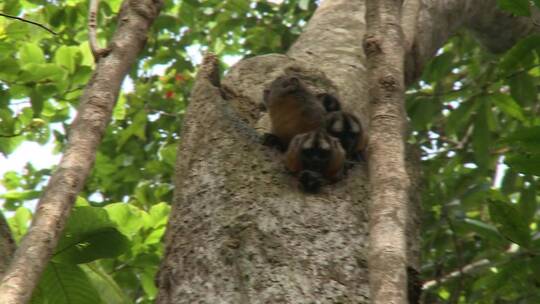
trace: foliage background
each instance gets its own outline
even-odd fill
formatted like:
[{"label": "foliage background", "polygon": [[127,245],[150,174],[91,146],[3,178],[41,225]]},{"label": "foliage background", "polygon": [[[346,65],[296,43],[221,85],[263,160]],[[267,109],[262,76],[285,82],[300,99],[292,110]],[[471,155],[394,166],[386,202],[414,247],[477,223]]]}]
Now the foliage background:
[{"label": "foliage background", "polygon": [[[409,142],[422,148],[424,178],[423,205],[423,255],[422,278],[429,286],[425,293],[425,303],[540,303],[540,236],[538,222],[540,217],[537,191],[540,172],[540,106],[537,89],[540,82],[540,36],[527,37],[504,54],[490,54],[483,50],[468,33],[462,32],[447,43],[425,70],[420,80],[407,91],[407,106],[412,133]],[[168,0],[150,35],[145,52],[130,73],[114,111],[114,116],[98,152],[93,172],[79,197],[63,238],[34,295],[33,303],[151,303],[157,292],[154,279],[163,251],[162,239],[172,195],[171,178],[182,119],[200,52],[208,49],[217,53],[224,62],[231,63],[241,57],[286,51],[299,34],[316,7],[314,1],[292,0],[283,2],[230,0]],[[0,3],[0,12],[29,19],[48,26],[58,34],[53,35],[30,24],[0,17],[0,151],[5,157],[16,154],[22,142],[37,142],[59,153],[65,145],[69,126],[84,86],[89,79],[94,63],[88,47],[86,26],[88,5],[86,1],[7,0]],[[17,241],[25,233],[32,215],[32,209],[54,167],[38,170],[29,162],[22,172],[7,171],[0,179],[4,189],[0,201]],[[99,42],[104,46],[114,30],[121,0],[102,1],[99,13]],[[501,7],[516,15],[530,14],[528,1],[498,1]]]}]

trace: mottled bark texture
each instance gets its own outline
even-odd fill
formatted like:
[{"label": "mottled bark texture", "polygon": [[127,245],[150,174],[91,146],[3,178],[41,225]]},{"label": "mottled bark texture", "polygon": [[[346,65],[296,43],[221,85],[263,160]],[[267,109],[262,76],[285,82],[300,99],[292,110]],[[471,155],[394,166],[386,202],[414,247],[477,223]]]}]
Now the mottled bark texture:
[{"label": "mottled bark texture", "polygon": [[9,226],[4,216],[0,211],[0,279],[6,270],[16,248],[15,242],[14,242]]},{"label": "mottled bark texture", "polygon": [[405,41],[401,25],[401,9],[402,1],[390,0],[367,0],[367,10],[366,14],[367,32],[364,41],[364,50],[367,57],[368,66],[370,137],[368,155],[371,200],[369,206],[369,252],[368,257],[371,304],[392,304],[407,303],[407,259],[406,224],[408,216],[408,196],[410,183],[405,164],[405,142],[407,128],[404,97],[404,71]]},{"label": "mottled bark texture", "polygon": [[110,44],[111,53],[99,60],[94,73],[83,94],[77,116],[71,126],[67,147],[57,169],[51,178],[40,199],[29,232],[22,240],[1,282],[0,289],[0,304],[18,304],[25,303],[29,300],[42,272],[49,260],[54,250],[72,206],[93,164],[96,150],[111,116],[123,79],[145,44],[147,33],[153,21],[158,15],[162,1],[150,0],[141,1],[129,0],[123,2],[119,17],[119,24]]},{"label": "mottled bark texture", "polygon": [[[207,57],[196,80],[183,126],[175,176],[175,196],[166,238],[166,251],[157,280],[160,288],[157,303],[368,303],[367,238],[367,218],[368,194],[367,165],[363,162],[351,170],[345,179],[333,185],[324,186],[320,194],[310,196],[299,191],[292,177],[285,171],[280,154],[260,144],[261,129],[265,130],[265,115],[260,109],[263,87],[282,73],[295,74],[304,80],[311,89],[336,93],[347,109],[359,115],[367,127],[369,118],[365,58],[361,43],[365,34],[365,1],[327,0],[322,2],[300,37],[285,56],[273,54],[246,59],[231,68],[220,84],[214,57]],[[464,14],[469,18],[450,19],[475,5],[495,5],[496,1],[431,1],[423,0],[409,57],[407,75],[419,75],[423,66],[446,40],[462,26],[475,22],[476,14]],[[418,193],[415,182],[418,175],[418,155],[412,153],[407,158],[408,172],[413,185],[406,197],[396,198],[404,202],[410,201],[411,212],[407,220],[409,264],[418,269],[419,258],[418,225]],[[515,21],[518,27],[522,19],[508,18],[503,20],[509,28]],[[390,281],[394,275],[404,283],[404,273],[387,273]],[[397,85],[395,94],[402,94],[404,85],[402,79]],[[391,179],[383,182],[392,187],[404,187]],[[401,147],[399,161],[403,162],[403,152]],[[387,162],[397,161],[388,157]],[[403,240],[396,240],[403,247]],[[452,7],[457,11],[446,11]]]}]

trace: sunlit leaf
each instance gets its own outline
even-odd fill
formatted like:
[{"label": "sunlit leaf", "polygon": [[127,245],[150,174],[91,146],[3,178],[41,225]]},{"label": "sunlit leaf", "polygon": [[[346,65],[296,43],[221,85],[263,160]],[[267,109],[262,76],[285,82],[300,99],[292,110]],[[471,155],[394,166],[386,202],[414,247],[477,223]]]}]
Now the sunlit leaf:
[{"label": "sunlit leaf", "polygon": [[32,303],[44,303],[67,304],[77,303],[80,304],[96,304],[103,303],[94,287],[90,282],[85,273],[76,265],[65,264],[50,262],[43,274],[33,297]]},{"label": "sunlit leaf", "polygon": [[98,207],[76,207],[72,212],[65,229],[63,237],[60,240],[54,256],[54,261],[62,261],[72,263],[86,263],[97,259],[115,257],[119,255],[125,251],[129,243],[126,237],[116,228],[116,224],[110,220],[106,211]]}]

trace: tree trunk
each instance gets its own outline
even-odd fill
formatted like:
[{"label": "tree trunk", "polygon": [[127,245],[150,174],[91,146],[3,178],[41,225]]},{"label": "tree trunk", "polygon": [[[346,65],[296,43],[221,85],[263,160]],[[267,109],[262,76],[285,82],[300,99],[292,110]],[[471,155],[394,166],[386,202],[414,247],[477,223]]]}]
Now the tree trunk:
[{"label": "tree trunk", "polygon": [[[159,292],[157,303],[369,303],[367,257],[367,220],[368,186],[366,162],[358,164],[338,183],[324,186],[320,194],[308,195],[299,191],[292,176],[287,173],[282,162],[282,155],[260,144],[260,129],[265,129],[265,114],[260,111],[263,87],[282,73],[297,73],[313,90],[337,93],[347,109],[356,113],[367,127],[367,77],[362,42],[365,31],[365,1],[325,0],[317,10],[301,36],[285,56],[273,54],[246,59],[233,66],[220,84],[215,57],[207,56],[196,79],[183,127],[176,168],[174,201],[166,238],[166,252],[158,277]],[[478,18],[483,10],[492,14],[496,1],[425,1],[420,11],[412,51],[407,54],[406,81],[410,84],[421,72],[422,68],[449,36],[463,25],[476,29],[487,19]],[[408,232],[410,257],[409,265],[418,268],[418,211],[410,215]],[[496,12],[509,28],[531,23]],[[417,198],[414,178],[410,197]],[[417,175],[418,165],[412,164],[409,171]],[[472,27],[473,20],[478,20],[477,27]],[[417,202],[413,199],[413,209]]]},{"label": "tree trunk", "polygon": [[3,214],[0,212],[0,279],[6,270],[16,249],[16,245],[12,235],[8,224]]}]

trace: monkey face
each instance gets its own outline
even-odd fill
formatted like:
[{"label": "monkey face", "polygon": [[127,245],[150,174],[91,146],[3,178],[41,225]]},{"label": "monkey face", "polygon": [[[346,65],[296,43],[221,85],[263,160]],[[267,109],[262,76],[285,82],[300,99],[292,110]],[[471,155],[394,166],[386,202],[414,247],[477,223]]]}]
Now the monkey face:
[{"label": "monkey face", "polygon": [[359,120],[355,115],[341,111],[336,111],[327,115],[326,122],[326,129],[329,134],[339,140],[349,159],[350,158],[354,158],[358,151],[359,144],[362,136],[362,126]]},{"label": "monkey face", "polygon": [[294,94],[298,92],[302,92],[307,91],[299,79],[294,76],[284,75],[277,78],[270,84],[269,88],[263,90],[263,100],[265,105],[267,105],[273,100],[283,98],[288,95]]},{"label": "monkey face", "polygon": [[300,80],[296,77],[292,76],[283,76],[276,79],[274,85],[279,87],[278,92],[280,92],[281,97],[282,96],[293,93],[300,90],[301,88]]},{"label": "monkey face", "polygon": [[321,93],[317,95],[317,97],[320,101],[327,112],[331,112],[340,111],[341,109],[341,105],[338,99],[334,96],[327,93]]},{"label": "monkey face", "polygon": [[328,165],[331,159],[332,155],[330,150],[321,149],[320,147],[314,147],[310,148],[301,150],[301,159],[302,165],[305,170],[309,170],[318,172],[322,172]]},{"label": "monkey face", "polygon": [[350,156],[357,152],[356,151],[358,144],[358,139],[359,135],[358,133],[350,132],[333,132],[329,130],[330,135],[338,139],[340,142],[342,146],[346,151],[347,156]]}]

